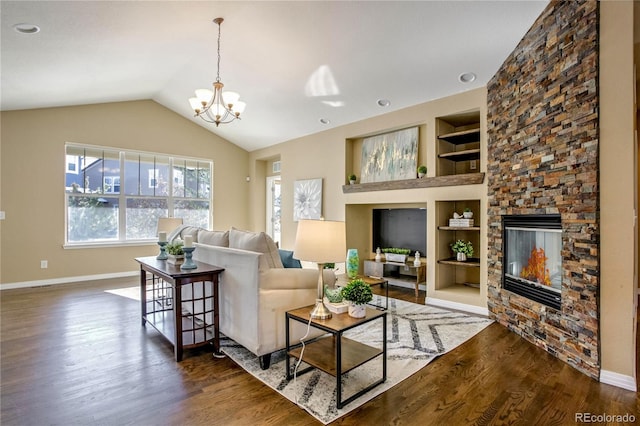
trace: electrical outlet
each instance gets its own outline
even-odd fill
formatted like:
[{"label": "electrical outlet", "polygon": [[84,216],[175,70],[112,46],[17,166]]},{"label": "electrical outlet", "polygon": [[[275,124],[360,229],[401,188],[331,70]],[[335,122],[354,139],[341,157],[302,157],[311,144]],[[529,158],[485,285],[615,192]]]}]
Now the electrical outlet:
[{"label": "electrical outlet", "polygon": [[0,220],[5,220],[5,211],[0,211]]},{"label": "electrical outlet", "polygon": [[46,260],[41,260],[41,264],[40,264],[41,269],[45,269],[48,268],[48,261]]},{"label": "electrical outlet", "polygon": [[476,160],[470,160],[470,170],[476,170],[477,166]]}]

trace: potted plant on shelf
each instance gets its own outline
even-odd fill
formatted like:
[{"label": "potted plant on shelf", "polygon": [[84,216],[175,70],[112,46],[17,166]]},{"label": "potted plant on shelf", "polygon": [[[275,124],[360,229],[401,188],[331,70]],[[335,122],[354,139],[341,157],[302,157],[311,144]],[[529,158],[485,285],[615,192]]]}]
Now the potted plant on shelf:
[{"label": "potted plant on shelf", "polygon": [[341,289],[343,299],[350,301],[348,311],[349,315],[355,318],[363,318],[366,314],[366,304],[373,299],[373,294],[370,286],[361,279],[357,278],[349,282],[350,283]]},{"label": "potted plant on shelf", "polygon": [[388,262],[392,262],[405,263],[406,261],[406,257],[412,252],[408,249],[400,248],[383,248],[382,251],[385,255],[385,260]]},{"label": "potted plant on shelf", "polygon": [[180,265],[184,260],[183,242],[180,240],[175,240],[175,241],[166,245],[165,249],[168,256],[167,262],[176,265]]},{"label": "potted plant on shelf", "polygon": [[456,260],[463,262],[467,260],[467,258],[473,256],[474,250],[471,241],[464,242],[463,240],[458,240],[454,243],[450,245],[454,253],[456,253]]},{"label": "potted plant on shelf", "polygon": [[348,176],[349,184],[351,184],[352,185],[356,183],[356,180],[357,178],[355,174],[351,174]]},{"label": "potted plant on shelf", "polygon": [[470,208],[466,207],[463,212],[463,217],[467,219],[471,219],[473,217],[473,213]]},{"label": "potted plant on shelf", "polygon": [[419,178],[423,178],[426,175],[427,171],[427,167],[423,165],[420,165],[417,170],[418,172],[418,176]]}]

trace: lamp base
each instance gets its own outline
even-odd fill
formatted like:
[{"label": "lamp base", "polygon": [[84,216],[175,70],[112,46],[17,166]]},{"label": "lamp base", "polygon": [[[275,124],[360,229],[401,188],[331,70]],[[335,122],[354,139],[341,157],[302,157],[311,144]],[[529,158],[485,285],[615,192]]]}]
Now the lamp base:
[{"label": "lamp base", "polygon": [[313,319],[328,319],[332,317],[332,314],[324,304],[322,300],[323,299],[318,299],[317,298],[315,307],[312,310],[310,316]]}]

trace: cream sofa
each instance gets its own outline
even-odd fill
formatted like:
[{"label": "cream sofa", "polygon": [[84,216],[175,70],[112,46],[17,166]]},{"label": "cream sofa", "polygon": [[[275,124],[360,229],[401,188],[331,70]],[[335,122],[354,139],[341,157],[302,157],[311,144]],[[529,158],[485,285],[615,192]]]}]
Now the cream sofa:
[{"label": "cream sofa", "polygon": [[[314,304],[317,296],[318,271],[314,269],[284,268],[277,247],[271,238],[263,232],[251,232],[234,229],[227,231],[210,231],[189,227],[180,227],[169,239],[183,237],[187,234],[193,235],[196,249],[193,253],[193,259],[225,268],[220,276],[219,297],[219,317],[221,333],[238,343],[259,357],[261,368],[269,368],[271,353],[286,347],[285,334],[285,312],[291,309]],[[306,326],[296,322],[291,322],[291,334],[293,343],[305,334]],[[325,270],[324,275],[325,282],[335,283],[335,276],[333,270]],[[317,336],[319,332],[314,332],[310,337]]]}]

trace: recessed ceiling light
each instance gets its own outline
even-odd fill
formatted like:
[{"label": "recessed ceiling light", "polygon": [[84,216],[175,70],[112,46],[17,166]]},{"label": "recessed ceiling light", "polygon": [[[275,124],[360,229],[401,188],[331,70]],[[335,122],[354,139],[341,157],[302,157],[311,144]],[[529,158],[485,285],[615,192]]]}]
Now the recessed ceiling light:
[{"label": "recessed ceiling light", "polygon": [[320,118],[319,121],[321,124],[326,125],[330,123],[330,120],[326,118]]},{"label": "recessed ceiling light", "polygon": [[472,82],[476,79],[476,75],[475,74],[471,72],[466,72],[468,73],[464,73],[459,76],[458,79],[461,83],[468,83]]},{"label": "recessed ceiling light", "polygon": [[387,99],[380,99],[378,100],[377,101],[377,105],[381,107],[387,107],[392,103]]},{"label": "recessed ceiling light", "polygon": [[13,25],[13,29],[17,32],[23,34],[34,34],[39,32],[40,28],[36,25],[31,24],[27,23],[21,23]]}]

